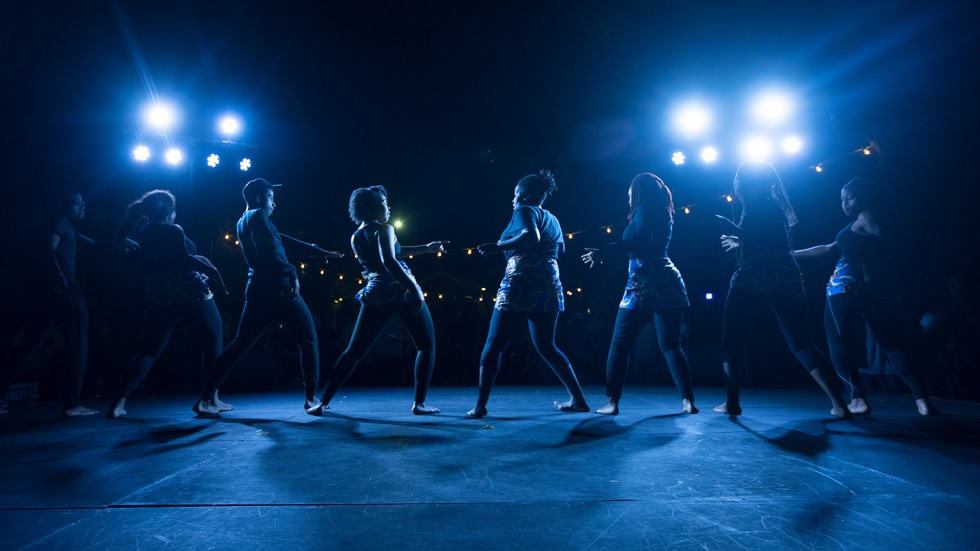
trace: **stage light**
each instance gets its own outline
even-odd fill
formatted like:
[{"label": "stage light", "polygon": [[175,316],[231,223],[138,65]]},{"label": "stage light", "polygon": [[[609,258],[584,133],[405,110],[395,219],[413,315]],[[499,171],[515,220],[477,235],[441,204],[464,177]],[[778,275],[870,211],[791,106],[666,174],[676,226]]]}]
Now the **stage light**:
[{"label": "stage light", "polygon": [[467,249],[467,250],[466,254],[468,255],[472,255],[472,249]]},{"label": "stage light", "polygon": [[605,230],[607,234],[611,234],[612,232],[612,228],[610,227],[606,227]]},{"label": "stage light", "polygon": [[701,154],[701,158],[703,162],[708,163],[712,163],[716,161],[718,157],[718,151],[713,147],[709,146],[702,149]]},{"label": "stage light", "polygon": [[673,124],[676,131],[685,136],[691,138],[697,137],[702,135],[710,129],[711,123],[711,114],[707,107],[701,104],[692,102],[681,106],[675,112],[673,118]]},{"label": "stage light", "polygon": [[325,275],[325,270],[323,269],[322,268],[319,272],[319,273],[321,276]]},{"label": "stage light", "polygon": [[438,257],[436,258],[440,258],[444,255],[443,254],[440,250],[439,252],[437,252],[436,256]]},{"label": "stage light", "polygon": [[767,124],[773,125],[785,122],[789,117],[793,109],[793,102],[789,96],[781,92],[771,91],[759,95],[753,102],[751,106],[751,112],[754,118]]},{"label": "stage light", "polygon": [[789,136],[784,139],[782,143],[782,149],[787,153],[794,154],[800,152],[802,148],[802,142],[800,138],[795,136]]},{"label": "stage light", "polygon": [[165,159],[167,163],[174,166],[180,163],[183,159],[183,154],[179,149],[175,148],[169,148],[165,154]]},{"label": "stage light", "polygon": [[573,238],[573,234],[570,233],[566,235],[566,238],[570,240]]},{"label": "stage light", "polygon": [[866,156],[870,156],[871,155],[871,151],[870,148],[864,148],[863,150],[863,154]]},{"label": "stage light", "polygon": [[684,214],[690,214],[690,212],[691,212],[689,207],[684,207],[683,210]]},{"label": "stage light", "polygon": [[400,229],[403,227],[403,223],[401,220],[397,219],[393,221],[393,225],[396,229]]},{"label": "stage light", "polygon": [[819,173],[823,171],[823,167],[820,165],[818,165],[814,168],[817,173]]},{"label": "stage light", "polygon": [[742,148],[743,156],[748,159],[756,159],[767,160],[767,158],[771,156],[772,146],[769,140],[762,137],[757,136],[748,138],[743,144]]},{"label": "stage light", "polygon": [[148,147],[144,145],[139,145],[134,149],[132,153],[134,159],[138,162],[144,162],[148,160],[151,156],[150,151]]},{"label": "stage light", "polygon": [[709,300],[713,300],[714,296],[713,293],[709,292],[708,291],[705,295],[705,299],[711,301]]},{"label": "stage light", "polygon": [[678,151],[673,153],[671,159],[674,164],[678,166],[683,165],[686,159],[685,155],[682,152]]},{"label": "stage light", "polygon": [[158,130],[164,131],[170,129],[175,125],[177,117],[175,108],[167,104],[157,103],[147,108],[145,112],[145,119],[148,125]]},{"label": "stage light", "polygon": [[226,241],[231,239],[231,235],[227,233],[224,236],[224,238]]},{"label": "stage light", "polygon": [[207,158],[207,165],[213,168],[217,166],[220,162],[220,158],[217,154],[211,153]]},{"label": "stage light", "polygon": [[726,195],[725,197],[727,202],[731,203],[732,201],[733,203],[733,197],[730,195]]},{"label": "stage light", "polygon": [[300,266],[299,266],[301,270],[305,270],[306,267],[305,263],[300,263]]},{"label": "stage light", "polygon": [[240,170],[244,171],[248,171],[251,167],[251,160],[248,158],[243,158],[240,162],[239,164]]},{"label": "stage light", "polygon": [[241,124],[238,118],[230,115],[222,117],[219,123],[219,127],[221,134],[227,137],[233,137],[237,135],[241,128]]},{"label": "stage light", "polygon": [[439,294],[438,293],[437,298],[441,300],[442,298],[443,300],[443,294]]}]

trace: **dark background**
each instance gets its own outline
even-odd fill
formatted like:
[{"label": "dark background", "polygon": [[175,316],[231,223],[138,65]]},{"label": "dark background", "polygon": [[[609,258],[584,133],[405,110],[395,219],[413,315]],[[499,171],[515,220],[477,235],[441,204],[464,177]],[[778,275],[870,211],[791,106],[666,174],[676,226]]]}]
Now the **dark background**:
[{"label": "dark background", "polygon": [[[23,267],[17,252],[29,223],[39,216],[43,189],[65,185],[80,189],[89,205],[82,232],[109,240],[126,204],[149,188],[169,188],[178,195],[178,222],[223,271],[234,293],[220,304],[231,329],[237,318],[245,267],[233,245],[223,240],[244,208],[239,189],[253,176],[284,184],[274,218],[281,231],[338,250],[348,251],[347,197],[355,186],[386,185],[403,245],[451,239],[450,254],[411,261],[437,317],[440,347],[437,382],[473,384],[486,308],[478,297],[492,298],[503,267],[500,259],[467,255],[465,249],[495,239],[509,218],[512,188],[520,176],[542,167],[555,171],[560,189],[546,205],[572,233],[562,265],[564,286],[573,292],[559,335],[586,382],[602,382],[603,339],[623,285],[625,266],[614,263],[589,272],[576,260],[584,246],[615,238],[625,224],[627,183],[638,171],[658,172],[673,190],[677,206],[692,205],[691,214],[678,216],[671,256],[683,273],[692,299],[690,345],[714,367],[710,351],[720,340],[720,304],[733,264],[720,250],[714,214],[735,215],[724,199],[739,160],[734,144],[744,131],[743,106],[761,85],[778,83],[798,94],[795,126],[807,142],[799,157],[774,157],[800,218],[794,233],[798,247],[830,242],[847,221],[839,209],[839,187],[854,175],[872,176],[886,188],[892,240],[901,252],[896,269],[906,284],[906,309],[911,318],[943,307],[952,273],[975,282],[976,148],[980,16],[970,2],[720,2],[708,1],[613,2],[0,2],[0,86],[5,211],[1,236],[5,273]],[[110,378],[116,364],[134,351],[126,336],[135,331],[124,262],[109,252],[82,253],[82,276],[93,312],[93,378]],[[320,321],[327,363],[341,344],[359,269],[351,258],[327,266],[301,249],[290,249],[291,258],[309,263],[303,271],[303,292]],[[182,123],[170,136],[194,161],[174,170],[153,160],[136,166],[129,153],[141,138],[152,145],[161,139],[142,130],[139,111],[155,95],[179,105]],[[667,129],[670,107],[692,93],[712,101],[719,119],[712,139],[723,155],[714,166],[694,162],[696,148],[678,141]],[[242,115],[246,131],[236,144],[218,144],[213,121],[226,109]],[[833,263],[804,266],[818,326],[822,287]],[[675,168],[669,155],[685,145],[689,163]],[[212,150],[222,154],[222,164],[211,170],[202,161]],[[243,154],[254,162],[247,175],[235,167]],[[873,141],[881,147],[868,157],[856,152]]]}]

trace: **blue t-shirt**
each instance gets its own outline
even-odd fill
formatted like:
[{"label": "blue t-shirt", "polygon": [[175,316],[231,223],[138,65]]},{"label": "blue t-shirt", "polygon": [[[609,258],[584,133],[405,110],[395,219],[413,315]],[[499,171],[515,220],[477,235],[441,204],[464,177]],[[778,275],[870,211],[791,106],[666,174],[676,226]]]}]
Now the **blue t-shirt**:
[{"label": "blue t-shirt", "polygon": [[523,205],[515,208],[510,222],[501,235],[499,241],[504,241],[516,237],[525,229],[532,232],[536,227],[540,234],[540,241],[534,246],[528,249],[516,250],[503,250],[504,257],[508,259],[516,253],[529,253],[543,256],[549,258],[557,259],[558,255],[564,252],[564,241],[562,231],[557,218],[548,211],[539,206]]}]

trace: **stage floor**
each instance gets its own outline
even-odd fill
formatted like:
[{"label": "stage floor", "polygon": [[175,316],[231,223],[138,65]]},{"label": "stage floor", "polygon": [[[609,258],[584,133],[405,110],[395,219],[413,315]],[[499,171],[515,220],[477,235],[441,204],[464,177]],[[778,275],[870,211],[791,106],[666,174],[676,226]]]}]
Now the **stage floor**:
[{"label": "stage floor", "polygon": [[[62,419],[56,404],[42,404],[0,416],[0,549],[455,549],[975,549],[980,547],[980,404],[938,401],[943,417],[922,418],[908,395],[872,395],[873,415],[846,422],[831,418],[828,403],[816,388],[745,391],[742,416],[736,420],[709,411],[724,398],[722,388],[696,389],[702,414],[685,415],[672,388],[628,386],[619,417],[557,412],[551,402],[567,399],[561,387],[497,387],[489,404],[490,416],[478,421],[463,417],[477,395],[475,387],[432,388],[429,403],[443,409],[442,415],[413,417],[410,388],[345,388],[324,418],[305,415],[299,391],[222,396],[238,408],[216,419],[196,418],[190,410],[193,397],[131,400],[128,417],[113,421],[101,417]],[[586,388],[593,409],[604,403],[602,387]]]}]

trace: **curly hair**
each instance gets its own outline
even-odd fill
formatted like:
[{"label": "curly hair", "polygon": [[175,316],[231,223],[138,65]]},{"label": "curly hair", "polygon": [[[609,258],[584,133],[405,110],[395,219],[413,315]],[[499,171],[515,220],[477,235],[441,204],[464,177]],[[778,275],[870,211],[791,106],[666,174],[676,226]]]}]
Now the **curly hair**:
[{"label": "curly hair", "polygon": [[383,201],[387,199],[387,193],[384,187],[379,185],[355,189],[352,193],[349,200],[349,215],[352,221],[357,224],[361,224],[377,213],[378,209],[381,209]]},{"label": "curly hair", "polygon": [[[633,178],[630,185],[631,193],[630,209],[627,220],[631,222],[642,203],[647,200],[656,200],[659,196],[659,202],[669,222],[673,223],[674,206],[671,191],[659,176],[647,172],[639,174]],[[661,212],[661,208],[657,208],[657,214]]]},{"label": "curly hair", "polygon": [[517,185],[518,192],[530,198],[535,198],[540,197],[542,202],[549,195],[553,194],[557,189],[555,178],[550,170],[542,169],[533,174],[530,174],[520,179]]}]

